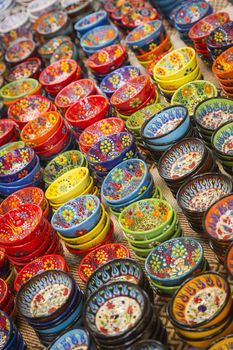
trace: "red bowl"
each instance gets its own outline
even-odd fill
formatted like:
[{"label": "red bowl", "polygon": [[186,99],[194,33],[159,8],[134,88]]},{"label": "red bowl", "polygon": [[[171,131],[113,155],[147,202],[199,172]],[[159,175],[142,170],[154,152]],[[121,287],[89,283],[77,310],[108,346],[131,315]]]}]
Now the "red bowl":
[{"label": "red bowl", "polygon": [[11,293],[9,290],[8,286],[4,279],[0,279],[0,309],[2,310],[4,309],[6,304],[7,304],[9,297]]},{"label": "red bowl", "polygon": [[105,96],[99,95],[93,95],[82,99],[73,105],[66,111],[65,118],[72,126],[77,127],[81,129],[84,129],[94,123],[108,116],[109,110],[109,104],[108,100]]},{"label": "red bowl", "polygon": [[8,82],[13,82],[13,81],[25,78],[31,78],[38,79],[40,72],[42,63],[41,60],[37,57],[33,57],[29,58],[23,62],[13,67],[7,74],[5,78]]},{"label": "red bowl", "polygon": [[65,110],[81,99],[88,96],[95,94],[96,90],[96,88],[93,80],[89,79],[82,79],[73,82],[61,90],[57,95],[55,99],[55,103],[57,107],[62,109]]},{"label": "red bowl", "polygon": [[48,202],[46,198],[46,206],[43,212],[43,215],[45,218],[49,218],[48,217],[50,210],[49,202]]},{"label": "red bowl", "polygon": [[103,74],[107,74],[118,67],[120,67],[126,58],[126,47],[123,45],[119,44],[115,44],[99,50],[97,51],[88,58],[86,62],[88,66],[92,71]]},{"label": "red bowl", "polygon": [[126,111],[134,109],[141,105],[148,97],[151,91],[151,83],[150,79],[148,75],[141,75],[132,79],[131,79],[112,94],[110,101],[112,105],[120,111]]},{"label": "red bowl", "polygon": [[51,147],[44,151],[38,152],[37,153],[38,156],[44,158],[48,158],[58,154],[66,147],[70,139],[71,132],[70,132],[69,128],[66,128],[66,132],[63,136],[61,140],[56,144],[52,145]]},{"label": "red bowl", "polygon": [[14,304],[13,306],[14,300],[14,296],[9,289],[9,297],[8,295],[7,301],[4,307],[2,308],[1,308],[5,313],[9,314],[9,310],[11,313],[13,308],[14,310]]},{"label": "red bowl", "polygon": [[5,143],[9,142],[10,139],[14,136],[15,130],[15,129],[17,125],[15,122],[8,119],[0,119],[0,146],[4,145]]}]

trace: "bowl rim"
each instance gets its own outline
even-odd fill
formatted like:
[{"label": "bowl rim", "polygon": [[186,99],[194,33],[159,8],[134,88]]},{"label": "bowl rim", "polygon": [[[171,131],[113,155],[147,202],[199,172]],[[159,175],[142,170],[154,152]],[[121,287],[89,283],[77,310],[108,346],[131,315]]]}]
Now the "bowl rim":
[{"label": "bowl rim", "polygon": [[[229,21],[222,24],[217,27],[213,30],[209,34],[207,37],[206,42],[207,46],[213,49],[224,49],[224,51],[231,46],[229,46],[230,44],[223,45],[221,42],[221,46],[219,46],[213,45],[212,40],[213,37],[216,31],[219,31],[221,29],[225,30],[225,26],[226,27],[232,26],[230,27],[233,28],[233,21],[231,20],[229,20]],[[225,46],[225,50],[224,48]]]},{"label": "bowl rim", "polygon": [[78,325],[71,329],[64,331],[66,332],[60,332],[63,334],[61,334],[51,343],[47,349],[49,350],[53,350],[54,345],[55,346],[59,346],[59,345],[63,338],[75,332],[77,333],[77,332],[81,330],[82,331],[86,333],[87,339],[87,344],[83,344],[82,342],[82,345],[87,345],[89,350],[89,348],[92,340],[89,331],[87,329]]},{"label": "bowl rim", "polygon": [[[126,37],[125,40],[127,44],[131,46],[136,44],[134,43],[136,43],[140,45],[141,42],[142,44],[144,40],[148,40],[149,38],[157,33],[163,29],[163,24],[161,20],[156,18],[156,19],[150,21],[145,23],[143,23],[136,27],[132,27],[135,28],[131,31],[129,33]],[[146,25],[150,24],[154,26],[154,25],[158,23],[159,21],[159,25],[157,29],[156,29],[152,32],[146,35],[146,36],[139,40],[133,41],[129,41],[129,38],[133,33],[142,28]],[[157,48],[159,46],[158,44]]]},{"label": "bowl rim", "polygon": [[[8,47],[6,52],[5,54],[5,58],[6,62],[10,63],[11,64],[24,63],[24,61],[30,57],[34,51],[36,47],[36,45],[33,39],[22,37],[17,40],[13,41],[9,47]],[[27,55],[26,57],[18,59],[19,60],[13,60],[13,61],[8,58],[8,53],[11,48],[12,50],[12,47],[19,44],[21,42],[30,42],[31,46],[31,50],[30,51]]]},{"label": "bowl rim", "polygon": [[[227,156],[231,156],[231,154],[228,155],[228,154],[222,151],[217,148],[216,148],[214,140],[218,132],[223,128],[226,128],[224,127],[232,124],[232,128],[233,126],[233,120],[229,120],[231,121],[228,121],[222,124],[216,129],[215,130],[212,135],[211,138],[211,144],[213,147],[213,148],[217,155],[218,155],[219,152],[220,155]],[[233,159],[233,154],[232,157]]]},{"label": "bowl rim", "polygon": [[81,46],[88,50],[89,49],[97,50],[103,48],[102,45],[103,44],[91,45],[87,45],[83,43],[86,38],[90,35],[91,32],[96,31],[96,29],[100,30],[104,30],[104,31],[111,28],[114,32],[114,36],[112,39],[108,39],[108,40],[109,41],[105,42],[105,46],[110,46],[113,40],[114,42],[119,35],[119,32],[116,26],[111,24],[106,24],[101,26],[95,28],[95,27],[91,29],[82,35],[84,36],[81,37],[80,44]]},{"label": "bowl rim", "polygon": [[[82,32],[83,28],[85,30],[91,28],[92,30],[92,26],[98,23],[104,19],[107,18],[107,12],[104,10],[100,10],[98,11],[92,12],[92,13],[85,16],[80,19],[75,23],[74,28],[77,32],[78,31],[81,29]],[[85,25],[82,27],[80,27],[80,23],[81,23],[86,19],[94,15],[97,16],[97,14],[101,14],[102,16],[97,20],[93,23],[86,25]]]},{"label": "bowl rim", "polygon": [[[42,63],[40,58],[36,57],[32,56],[34,57],[29,57],[21,62],[17,64],[12,67],[11,68],[7,73],[5,77],[6,81],[10,83],[11,82],[15,81],[17,79],[9,80],[9,76],[14,72],[16,68],[25,66],[26,63],[26,65],[32,61],[36,61],[35,62],[37,65],[35,72],[31,72],[30,76],[27,78],[29,78],[32,77],[38,72],[41,67]],[[26,78],[24,78],[22,79],[28,79]]]},{"label": "bowl rim", "polygon": [[[0,96],[8,101],[10,101],[17,102],[15,101],[25,96],[28,96],[34,92],[39,86],[39,81],[33,78],[23,78],[6,84],[0,89]],[[3,92],[7,85],[9,86],[16,85],[14,84],[19,85],[26,81],[31,83],[31,85],[30,90],[26,92],[25,91],[20,94],[22,95],[6,96]]]},{"label": "bowl rim", "polygon": [[226,335],[222,337],[221,337],[216,340],[212,342],[211,343],[207,348],[207,350],[211,350],[213,347],[214,346],[218,344],[220,342],[226,339],[226,340],[232,338],[233,340],[233,335],[231,334],[227,335]]}]

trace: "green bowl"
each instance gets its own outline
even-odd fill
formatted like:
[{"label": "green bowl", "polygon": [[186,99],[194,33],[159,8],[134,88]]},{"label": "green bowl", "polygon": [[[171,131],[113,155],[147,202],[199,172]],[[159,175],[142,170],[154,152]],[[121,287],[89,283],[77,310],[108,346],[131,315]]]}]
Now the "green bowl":
[{"label": "green bowl", "polygon": [[29,95],[38,88],[39,84],[39,83],[36,79],[28,78],[26,79],[21,79],[7,84],[3,86],[0,90],[0,95],[5,101],[9,101],[10,102],[25,96]]},{"label": "green bowl", "polygon": [[25,143],[22,141],[15,141],[17,142],[13,142],[6,144],[0,148],[0,157],[4,155],[10,151],[20,148],[24,148],[25,147]]},{"label": "green bowl", "polygon": [[154,248],[145,249],[141,249],[134,247],[128,240],[128,244],[129,248],[137,254],[137,256],[144,258],[148,258],[147,257],[151,252]]},{"label": "green bowl", "polygon": [[150,282],[152,286],[152,287],[156,293],[162,296],[166,296],[170,297],[179,289],[180,285],[176,286],[162,286],[153,281],[149,278]]},{"label": "green bowl", "polygon": [[149,198],[134,203],[129,206],[122,211],[119,218],[119,223],[123,231],[131,235],[136,240],[147,240],[155,237],[160,235],[163,231],[167,229],[172,221],[174,211],[171,205],[166,201],[161,199]]}]

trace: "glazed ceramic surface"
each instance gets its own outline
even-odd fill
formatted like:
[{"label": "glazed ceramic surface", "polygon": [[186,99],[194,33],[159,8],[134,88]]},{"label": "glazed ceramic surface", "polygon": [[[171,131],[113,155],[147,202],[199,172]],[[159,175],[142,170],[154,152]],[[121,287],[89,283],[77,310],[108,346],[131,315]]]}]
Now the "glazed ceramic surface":
[{"label": "glazed ceramic surface", "polygon": [[47,35],[55,33],[65,25],[67,21],[67,14],[64,12],[53,12],[44,15],[41,17],[39,19],[35,24],[35,28],[37,32],[41,35]]},{"label": "glazed ceramic surface", "polygon": [[3,350],[6,347],[11,337],[13,329],[13,327],[10,319],[4,311],[0,310],[0,344]]},{"label": "glazed ceramic surface", "polygon": [[210,33],[210,34],[207,39],[207,45],[211,46],[210,47],[210,48],[214,47],[215,48],[220,48],[224,47],[228,48],[231,44],[232,46],[233,34],[233,22],[229,22],[224,24],[223,25],[218,27]]},{"label": "glazed ceramic surface", "polygon": [[98,48],[102,48],[111,44],[117,39],[118,35],[118,30],[115,26],[109,25],[104,25],[106,26],[101,26],[93,29],[86,33],[81,39],[81,45],[84,45],[84,47],[98,49]]},{"label": "glazed ceramic surface", "polygon": [[210,5],[205,1],[190,1],[192,2],[188,3],[179,10],[178,11],[175,16],[175,23],[178,25],[187,25],[192,26],[192,24],[198,21],[207,15],[209,10]]},{"label": "glazed ceramic surface", "polygon": [[24,62],[12,68],[6,77],[9,82],[21,79],[28,78],[32,77],[39,69],[41,64],[39,60],[36,58],[30,58]]},{"label": "glazed ceramic surface", "polygon": [[38,86],[38,81],[34,79],[29,78],[27,79],[21,79],[10,83],[3,86],[0,91],[0,95],[4,98],[2,99],[8,99],[12,100],[22,98],[20,97],[26,96],[32,93]]},{"label": "glazed ceramic surface", "polygon": [[156,9],[142,7],[141,9],[140,7],[138,8],[132,9],[131,11],[122,17],[122,21],[123,25],[127,27],[132,28],[139,26],[140,24],[148,22],[154,20],[158,17],[158,13]]},{"label": "glazed ceramic surface", "polygon": [[35,48],[35,43],[31,40],[26,39],[22,39],[18,41],[17,41],[11,45],[8,49],[6,53],[6,59],[8,62],[15,63],[22,61],[29,57],[33,52]]},{"label": "glazed ceramic surface", "polygon": [[233,122],[229,122],[219,127],[216,131],[213,136],[212,142],[214,145],[216,149],[225,154],[227,154],[231,155],[233,152]]},{"label": "glazed ceramic surface", "polygon": [[225,254],[225,267],[230,275],[231,277],[233,274],[233,244],[231,243],[227,250]]},{"label": "glazed ceramic surface", "polygon": [[233,69],[233,48],[231,47],[225,51],[219,56],[218,56],[213,65],[213,70],[215,74],[222,74],[226,77],[227,77],[227,73],[232,71]]},{"label": "glazed ceramic surface", "polygon": [[205,100],[211,97],[216,97],[217,95],[217,90],[215,86],[211,83],[207,81],[199,81],[197,80],[192,82],[188,83],[181,87],[176,91],[172,97],[171,104],[175,104],[179,103],[187,107],[190,115],[193,115],[194,113],[195,108],[200,102]]},{"label": "glazed ceramic surface", "polygon": [[[4,155],[0,157],[0,181],[6,182],[10,182],[13,180],[18,180],[26,176],[30,170],[32,170],[34,163],[35,158],[35,154],[33,150],[25,147],[26,148],[21,148],[13,150],[8,152]],[[8,179],[5,178],[8,176]]]},{"label": "glazed ceramic surface", "polygon": [[212,344],[208,347],[208,350],[230,350],[232,349],[232,345],[233,339],[232,335],[229,335],[217,340]]},{"label": "glazed ceramic surface", "polygon": [[54,52],[51,57],[50,62],[52,64],[59,60],[64,59],[76,59],[77,57],[77,52],[76,54],[77,49],[74,43],[67,41],[68,42],[63,42]]},{"label": "glazed ceramic surface", "polygon": [[60,350],[64,349],[77,350],[88,350],[89,348],[90,341],[89,339],[89,335],[85,329],[77,328],[76,328],[69,331],[62,335],[51,345],[49,349],[52,350]]},{"label": "glazed ceramic surface", "polygon": [[48,85],[62,82],[69,77],[74,74],[77,69],[77,65],[76,61],[72,60],[64,59],[50,65],[44,69],[40,76],[40,83],[46,85]]},{"label": "glazed ceramic surface", "polygon": [[65,42],[69,42],[71,41],[70,37],[66,36],[58,36],[56,37],[51,39],[43,45],[38,49],[39,54],[44,55],[52,55],[55,50],[63,43]]},{"label": "glazed ceramic surface", "polygon": [[119,58],[124,57],[125,57],[126,53],[126,47],[120,44],[114,44],[101,49],[96,52],[87,59],[87,64],[91,69],[95,71],[99,66],[99,72],[101,73],[105,71],[103,70],[106,65],[111,66],[109,65],[113,64],[118,61]]}]

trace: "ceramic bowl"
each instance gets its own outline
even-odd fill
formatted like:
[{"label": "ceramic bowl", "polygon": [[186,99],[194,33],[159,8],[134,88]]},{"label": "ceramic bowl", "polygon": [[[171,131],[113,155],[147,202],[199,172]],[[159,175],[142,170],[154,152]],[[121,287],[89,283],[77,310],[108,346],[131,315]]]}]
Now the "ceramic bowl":
[{"label": "ceramic bowl", "polygon": [[52,104],[46,97],[33,95],[35,96],[27,96],[20,99],[11,105],[8,109],[8,118],[9,118],[16,122],[20,128],[21,129],[31,120],[35,119],[37,117],[42,113],[49,112],[52,108]]},{"label": "ceramic bowl", "polygon": [[55,111],[50,111],[39,115],[39,116],[32,120],[27,123],[23,128],[20,135],[22,140],[29,146],[35,146],[40,144],[44,142],[48,139],[48,137],[52,136],[57,129],[61,122],[61,117],[59,113]]},{"label": "ceramic bowl", "polygon": [[[4,155],[10,151],[20,148],[24,148],[25,147],[25,143],[22,141],[15,141],[17,142],[13,142],[7,143],[4,145],[0,147],[0,158],[3,154]],[[1,125],[0,127],[1,129]]]},{"label": "ceramic bowl", "polygon": [[78,268],[78,273],[80,278],[85,282],[87,281],[87,280],[94,271],[101,266],[111,260],[119,258],[126,258],[130,257],[130,254],[127,248],[127,247],[122,244],[118,243],[113,243],[115,244],[107,244],[95,249],[84,257],[81,261]]},{"label": "ceramic bowl", "polygon": [[175,238],[158,245],[149,255],[145,263],[145,268],[151,279],[162,285],[178,285],[187,279],[187,277],[195,273],[199,269],[203,262],[204,257],[204,253],[203,249],[201,245],[198,241],[188,237],[183,238]]},{"label": "ceramic bowl", "polygon": [[130,12],[126,13],[122,18],[122,25],[127,28],[126,29],[130,31],[136,27],[144,23],[152,21],[156,19],[159,19],[159,15],[157,10],[155,8],[149,7],[143,7],[145,6],[141,7],[132,8]]},{"label": "ceramic bowl", "polygon": [[46,184],[50,184],[58,178],[69,170],[82,166],[86,166],[86,161],[84,156],[83,155],[80,151],[73,150],[62,153],[50,161],[46,166],[44,170],[43,178],[46,183]]},{"label": "ceramic bowl", "polygon": [[53,53],[50,59],[50,64],[52,64],[59,60],[66,59],[71,59],[76,60],[79,58],[78,54],[78,50],[75,44],[71,42],[67,41],[68,42],[63,42]]},{"label": "ceramic bowl", "polygon": [[162,343],[158,341],[154,340],[144,340],[140,341],[136,344],[131,347],[130,350],[164,350],[166,349]]},{"label": "ceramic bowl", "polygon": [[150,180],[150,175],[146,164],[143,160],[135,159],[130,159],[121,163],[112,169],[110,173],[105,178],[101,188],[101,197],[108,205],[115,204],[123,205],[130,201],[142,193],[146,190]]},{"label": "ceramic bowl", "polygon": [[212,136],[211,142],[213,146],[216,153],[225,156],[229,156],[231,159],[232,151],[232,142],[233,122],[229,121],[218,127],[215,131]]},{"label": "ceramic bowl", "polygon": [[7,143],[11,141],[10,140],[15,131],[16,125],[17,124],[13,121],[8,119],[1,119],[0,122],[0,138],[1,146],[3,146]]},{"label": "ceramic bowl", "polygon": [[45,43],[38,48],[38,52],[44,61],[50,61],[50,59],[52,55],[59,46],[65,42],[71,42],[71,41],[70,37],[66,36],[56,36]]},{"label": "ceramic bowl", "polygon": [[[215,272],[205,272],[189,279],[183,283],[173,297],[169,305],[168,312],[171,321],[174,326],[180,328],[191,327],[196,329],[200,327],[206,328],[211,326],[222,320],[227,314],[231,308],[232,302],[229,292],[229,287],[228,283],[223,276]],[[193,312],[188,312],[191,306]],[[205,298],[206,293],[209,293],[207,298]],[[217,296],[218,302],[214,302]],[[201,301],[199,303],[196,298]],[[191,296],[189,293],[191,291]]]},{"label": "ceramic bowl", "polygon": [[66,110],[65,118],[72,126],[77,127],[81,129],[85,129],[87,127],[100,120],[105,118],[108,114],[109,110],[109,103],[107,98],[103,96],[99,95],[94,95],[86,97],[80,100]]},{"label": "ceramic bowl", "polygon": [[74,28],[77,33],[81,36],[90,30],[97,27],[108,24],[107,13],[104,11],[99,11],[90,14],[82,18],[77,22],[75,24]]},{"label": "ceramic bowl", "polygon": [[189,47],[185,47],[174,50],[166,55],[155,65],[154,70],[154,78],[162,80],[173,80],[178,78],[182,78],[186,74],[193,71],[196,66],[196,55],[194,49]]},{"label": "ceramic bowl", "polygon": [[206,43],[208,48],[213,55],[219,55],[230,47],[231,47],[232,43],[233,36],[232,35],[233,22],[229,22],[221,25],[214,29],[207,38]]},{"label": "ceramic bowl", "polygon": [[[116,0],[108,0],[104,6],[105,10],[106,11],[111,15],[119,6],[118,1]],[[140,6],[144,6],[144,0],[133,0],[129,2],[131,3],[130,4],[135,7]],[[127,1],[123,1],[122,5],[126,5],[127,3]]]},{"label": "ceramic bowl", "polygon": [[188,2],[185,6],[179,8],[176,13],[174,19],[175,24],[180,27],[180,28],[185,30],[186,28],[190,29],[189,28],[198,21],[212,12],[212,10],[210,6],[210,4],[205,1],[202,1],[197,3],[194,1],[190,1],[192,2]]},{"label": "ceramic bowl", "polygon": [[48,349],[51,350],[57,350],[63,348],[72,347],[76,347],[85,348],[88,350],[92,348],[91,345],[91,339],[89,334],[87,330],[82,328],[77,328],[70,330],[65,333],[58,338],[55,342],[50,345]]},{"label": "ceramic bowl", "polygon": [[55,103],[58,108],[65,109],[65,110],[81,99],[90,95],[96,94],[95,93],[96,89],[93,81],[89,79],[81,79],[71,83],[62,89],[57,95],[55,99]]},{"label": "ceramic bowl", "polygon": [[209,345],[208,350],[223,350],[225,348],[226,350],[230,350],[230,349],[232,342],[232,335],[228,335],[223,337],[219,339],[218,339]]},{"label": "ceramic bowl", "polygon": [[83,48],[89,50],[87,49],[91,49],[95,51],[102,48],[110,45],[114,43],[118,39],[119,35],[118,29],[114,26],[112,25],[104,25],[90,30],[82,36],[80,43]]},{"label": "ceramic bowl", "polygon": [[141,134],[142,138],[145,142],[149,141],[151,143],[155,145],[160,145],[169,142],[171,142],[184,136],[188,129],[190,125],[190,121],[187,108],[180,105],[175,106],[167,107],[160,111],[151,118],[144,123],[141,130]]},{"label": "ceramic bowl", "polygon": [[70,33],[65,33],[65,32],[66,31],[61,29],[65,29],[68,23],[68,17],[66,13],[62,11],[53,11],[44,14],[39,17],[35,22],[33,26],[33,28],[40,37],[41,35],[44,40],[49,39],[57,35],[62,34],[64,33],[65,35]]},{"label": "ceramic bowl", "polygon": [[[231,243],[228,248],[225,254],[224,264],[226,269],[228,273],[232,278],[233,274],[233,244]],[[230,196],[229,197],[230,199]]]},{"label": "ceramic bowl", "polygon": [[171,104],[176,104],[180,103],[187,107],[189,112],[189,114],[191,117],[194,113],[195,107],[201,102],[207,99],[212,97],[216,97],[218,94],[216,87],[211,82],[203,80],[195,80],[197,81],[190,82],[181,87],[176,91],[172,97],[171,102]]},{"label": "ceramic bowl", "polygon": [[21,79],[7,84],[3,86],[0,90],[0,96],[7,102],[12,102],[22,97],[34,94],[36,90],[39,86],[39,84],[37,80],[30,78],[26,79]]},{"label": "ceramic bowl", "polygon": [[17,64],[32,56],[35,50],[35,44],[33,40],[23,38],[17,41],[13,42],[9,48],[7,50],[5,56],[6,62],[10,63],[11,64]]},{"label": "ceramic bowl", "polygon": [[41,67],[41,63],[42,64],[40,59],[36,57],[33,57],[29,58],[23,62],[13,67],[7,74],[5,78],[8,82],[12,82],[16,80],[30,78],[38,78]]},{"label": "ceramic bowl", "polygon": [[151,86],[149,77],[146,75],[141,75],[139,76],[134,78],[130,80],[117,90],[114,93],[111,97],[110,101],[113,106],[118,109],[124,111],[126,111],[130,109],[138,107],[140,105],[148,98],[150,91]]},{"label": "ceramic bowl", "polygon": [[133,66],[125,66],[115,70],[106,76],[101,82],[100,87],[101,91],[102,91],[109,96],[110,96],[123,85],[129,80],[138,76],[141,75],[140,70],[137,68]]},{"label": "ceramic bowl", "polygon": [[226,194],[230,193],[232,190],[232,181],[226,175],[215,173],[208,173],[204,174],[198,175],[185,182],[180,188],[177,194],[177,199],[180,206],[185,212],[193,214],[194,213],[203,213],[217,200]]},{"label": "ceramic bowl", "polygon": [[62,204],[80,195],[87,186],[89,182],[90,175],[88,169],[84,167],[78,167],[80,168],[73,169],[67,172],[55,180],[48,188],[45,193],[46,198],[53,203],[58,204]]},{"label": "ceramic bowl", "polygon": [[231,47],[230,47],[216,58],[215,62],[213,63],[212,70],[213,72],[217,77],[218,78],[224,79],[231,78],[232,80],[233,76],[233,65],[232,54],[233,48]]},{"label": "ceramic bowl", "polygon": [[120,215],[119,219],[119,223],[123,231],[133,236],[137,240],[147,240],[156,236],[162,233],[165,228],[172,222],[173,216],[173,210],[169,203],[163,200],[159,199],[150,198],[136,202],[132,204],[123,210]]}]

